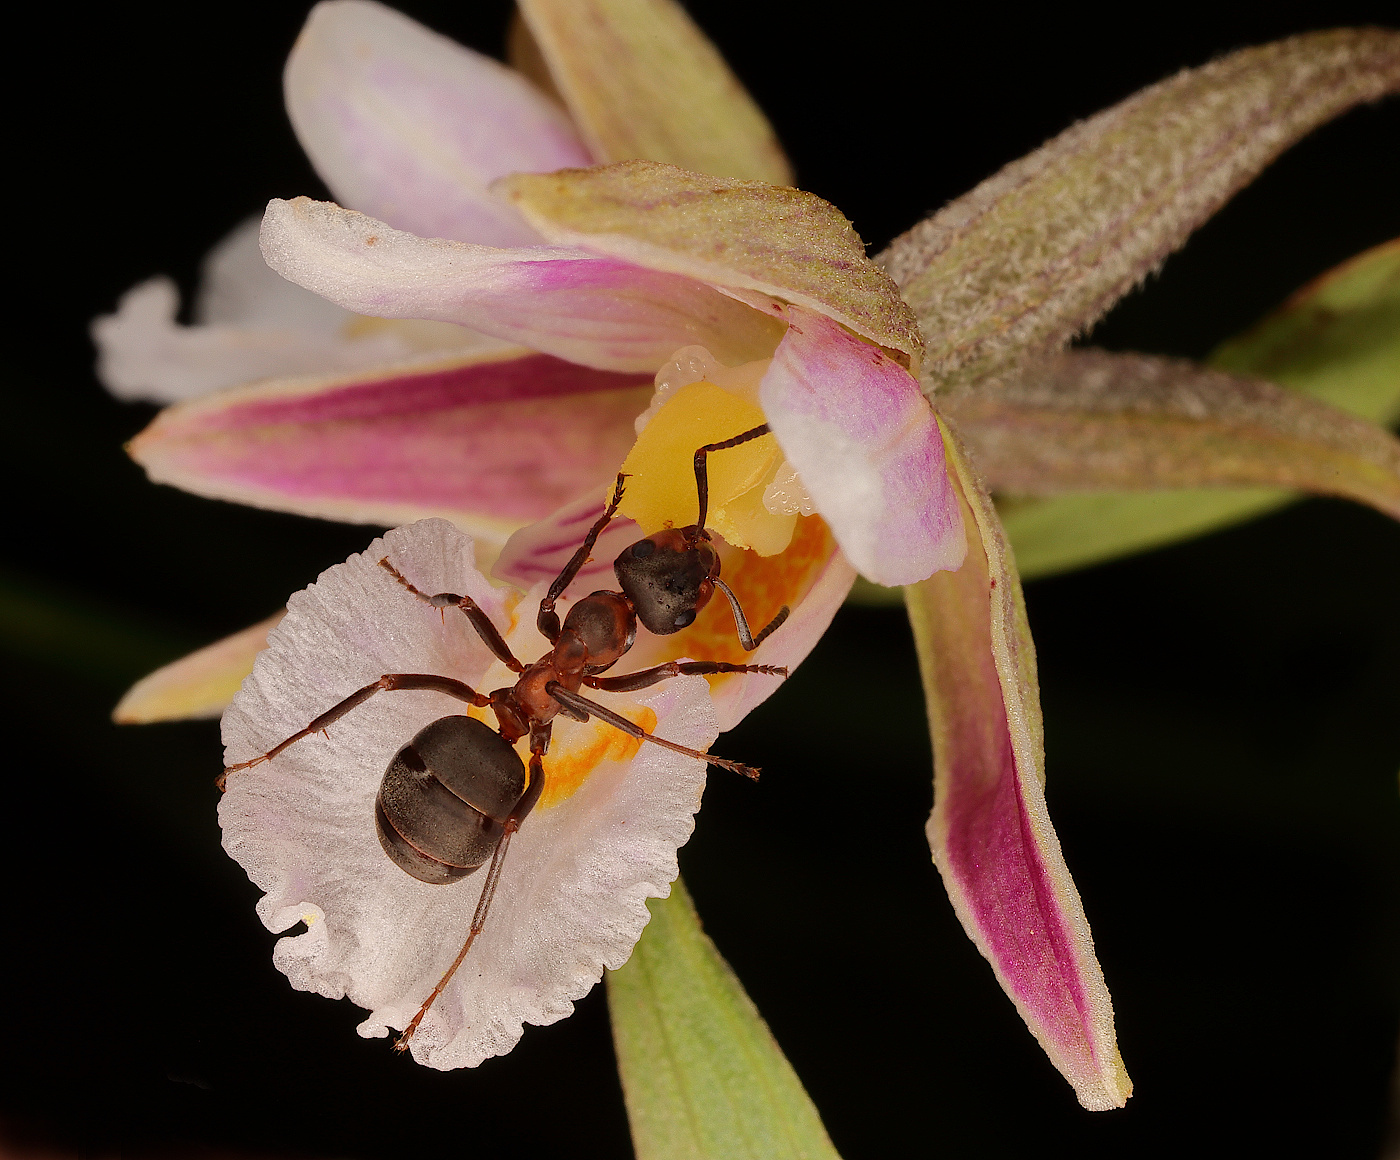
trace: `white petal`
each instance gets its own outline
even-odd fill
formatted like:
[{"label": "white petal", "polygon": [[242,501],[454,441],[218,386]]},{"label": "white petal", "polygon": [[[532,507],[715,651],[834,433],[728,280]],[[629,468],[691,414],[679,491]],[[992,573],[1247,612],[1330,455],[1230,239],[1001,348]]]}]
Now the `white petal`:
[{"label": "white petal", "polygon": [[259,245],[260,218],[246,218],[213,247],[201,264],[201,282],[194,306],[195,322],[206,325],[258,326],[335,336],[358,316],[277,275],[265,263]]},{"label": "white petal", "polygon": [[501,246],[530,244],[540,239],[509,202],[487,193],[488,183],[511,172],[546,172],[593,163],[566,114],[519,74],[377,3],[344,0],[316,5],[287,63],[284,85],[288,111],[299,140],[338,201],[416,234]]},{"label": "white petal", "polygon": [[[273,931],[305,921],[307,931],[279,941],[273,959],[297,988],[348,997],[371,1011],[360,1031],[371,1036],[407,1024],[459,949],[481,889],[483,871],[450,886],[426,886],[399,870],[381,851],[374,829],[373,801],[391,755],[429,721],[465,708],[439,693],[378,694],[330,727],[329,736],[304,739],[272,762],[232,776],[220,812],[226,847],[266,893],[258,912]],[[489,922],[468,961],[421,1025],[413,1043],[416,1058],[438,1068],[472,1066],[515,1045],[525,1022],[544,1024],[566,1016],[608,967],[624,963],[647,920],[644,899],[666,894],[677,873],[675,850],[690,834],[704,783],[703,764],[646,745],[630,763],[602,763],[570,798],[530,815],[511,847]],[[390,533],[289,601],[289,612],[223,721],[228,761],[245,760],[296,730],[347,693],[390,671],[437,672],[476,684],[487,676],[489,656],[460,615],[446,617],[405,593],[376,562],[385,553],[423,590],[471,593],[503,629],[512,623],[504,597],[474,569],[470,541],[444,521],[425,521]],[[718,733],[702,678],[671,681],[630,700],[649,705],[658,717],[657,733],[703,749]],[[518,639],[534,634],[524,617]]]},{"label": "white petal", "polygon": [[[249,320],[186,326],[175,321],[180,301],[175,283],[164,277],[154,277],[123,294],[115,313],[94,319],[90,332],[98,349],[97,375],[117,398],[171,403],[198,397],[223,388],[271,378],[350,371],[411,363],[418,359],[499,346],[499,341],[447,323],[403,322],[364,325],[366,321],[278,277],[263,266],[268,278],[335,313],[321,319],[302,302],[280,294],[261,301],[251,279],[234,288],[227,269],[220,270],[220,293],[202,299],[210,316],[243,313]],[[342,319],[351,321],[351,333],[336,327]]]},{"label": "white petal", "polygon": [[578,248],[541,246],[501,249],[414,235],[340,206],[303,198],[270,201],[264,217],[261,244],[269,265],[280,274],[358,313],[384,318],[417,318],[453,322],[516,344],[599,369],[652,373],[680,347],[701,344],[730,366],[769,356],[783,331],[778,322],[693,279],[594,256]]}]

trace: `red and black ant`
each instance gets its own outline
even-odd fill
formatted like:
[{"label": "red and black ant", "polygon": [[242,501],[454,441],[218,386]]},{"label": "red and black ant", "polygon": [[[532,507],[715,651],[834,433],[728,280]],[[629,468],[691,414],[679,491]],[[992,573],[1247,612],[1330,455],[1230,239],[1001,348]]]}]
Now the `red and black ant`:
[{"label": "red and black ant", "polygon": [[[463,948],[394,1045],[402,1052],[429,1008],[445,988],[485,924],[511,838],[541,797],[553,718],[560,713],[581,722],[594,717],[634,737],[757,779],[759,770],[657,737],[620,715],[578,694],[581,687],[617,692],[637,691],[677,675],[756,673],[787,677],[787,668],[706,661],[672,661],[626,675],[601,677],[634,645],[638,621],[653,634],[668,635],[688,627],[718,588],[730,601],[741,646],[751,652],[787,619],[787,606],[754,636],[736,596],[720,578],[720,559],[705,528],[708,506],[707,455],[769,434],[766,423],[727,440],[700,447],[693,456],[700,512],[696,525],[666,529],[630,545],[616,558],[614,569],[621,591],[596,591],[574,603],[561,624],[554,605],[585,564],[596,541],[619,508],[626,476],[619,473],[611,501],[540,602],[536,625],[552,648],[528,667],[520,662],[484,611],[468,595],[422,593],[385,558],[379,562],[410,594],[438,609],[460,608],[493,655],[519,677],[515,684],[484,695],[458,680],[434,674],[390,673],[356,691],[261,756],[226,767],[222,777],[272,759],[298,741],[321,731],[381,690],[433,690],[495,713],[498,729],[466,715],[445,716],[427,725],[396,753],[383,776],[375,803],[376,830],[384,851],[395,864],[419,881],[432,885],[454,883],[491,861]],[[530,754],[528,770],[513,745],[528,735]]]}]

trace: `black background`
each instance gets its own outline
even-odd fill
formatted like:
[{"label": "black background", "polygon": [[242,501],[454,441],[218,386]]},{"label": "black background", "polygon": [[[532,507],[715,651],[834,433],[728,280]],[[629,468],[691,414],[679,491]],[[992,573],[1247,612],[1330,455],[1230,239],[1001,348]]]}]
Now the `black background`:
[{"label": "black background", "polygon": [[[899,610],[848,609],[794,680],[723,742],[723,751],[766,769],[758,788],[715,772],[683,869],[707,927],[769,1021],[847,1160],[886,1156],[1375,1156],[1381,1146],[1396,1039],[1400,969],[1400,529],[1367,509],[1315,500],[1239,529],[1027,588],[1046,713],[1050,805],[1115,999],[1121,1048],[1138,1091],[1123,1112],[1087,1114],[1045,1059],[954,920],[921,836],[930,801],[929,758],[912,648]],[[266,615],[324,568],[365,547],[371,531],[212,503],[148,484],[119,448],[155,411],[110,400],[93,381],[85,322],[150,273],[169,272],[189,291],[202,253],[270,196],[323,195],[281,112],[278,74],[305,10],[291,5],[111,8],[81,20],[56,7],[8,47],[16,65],[32,50],[46,79],[10,109],[13,209],[5,239],[12,299],[5,464],[12,522],[3,560],[7,927],[3,1143],[9,1154],[385,1157],[393,1155],[628,1156],[629,1146],[600,987],[563,1024],[528,1031],[515,1053],[473,1071],[435,1074],[356,1036],[357,1008],[292,991],[269,961],[273,938],[254,918],[255,890],[219,847],[212,780],[221,756],[212,722],[116,730],[105,718],[123,687],[154,665]],[[874,246],[1072,122],[1183,66],[1301,29],[1383,20],[1389,6],[1339,3],[1157,10],[1127,28],[1047,5],[1030,17],[994,4],[916,14],[870,0],[829,19],[797,4],[693,4],[692,10],[775,121],[804,185],[840,205]],[[1352,113],[1285,155],[1095,333],[1103,344],[1199,357],[1330,265],[1400,232],[1400,102]],[[507,5],[407,3],[410,14],[483,50],[500,51]]]}]

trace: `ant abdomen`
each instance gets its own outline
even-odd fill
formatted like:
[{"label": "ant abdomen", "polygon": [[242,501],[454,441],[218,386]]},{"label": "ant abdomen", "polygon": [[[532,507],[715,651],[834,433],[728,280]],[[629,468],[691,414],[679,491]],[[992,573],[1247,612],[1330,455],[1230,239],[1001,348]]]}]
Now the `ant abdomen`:
[{"label": "ant abdomen", "polygon": [[394,756],[383,777],[375,806],[376,829],[383,849],[393,862],[413,877],[427,884],[445,884],[461,879],[490,860],[499,843],[503,824],[522,798],[526,785],[526,770],[521,758],[506,740],[480,720],[458,714],[431,722]]}]

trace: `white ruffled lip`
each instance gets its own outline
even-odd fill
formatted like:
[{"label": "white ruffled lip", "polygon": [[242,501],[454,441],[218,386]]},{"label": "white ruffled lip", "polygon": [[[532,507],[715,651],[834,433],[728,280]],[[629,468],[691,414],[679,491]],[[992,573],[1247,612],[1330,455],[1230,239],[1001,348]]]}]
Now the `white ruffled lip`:
[{"label": "white ruffled lip", "polygon": [[[308,929],[278,942],[273,959],[295,987],[333,997],[347,996],[370,1011],[360,1033],[373,1036],[407,1025],[461,946],[481,889],[482,872],[449,886],[427,886],[408,876],[384,856],[374,831],[373,800],[392,754],[429,721],[467,708],[440,693],[400,692],[378,694],[334,724],[327,735],[306,738],[271,762],[231,776],[220,810],[225,847],[265,892],[257,911],[276,932],[303,921]],[[411,1044],[416,1060],[441,1069],[474,1065],[513,1048],[527,1023],[546,1024],[565,1017],[608,968],[625,963],[647,920],[645,898],[665,896],[678,873],[675,850],[689,838],[705,783],[704,763],[646,744],[631,761],[601,761],[574,794],[531,814],[512,843],[489,920],[466,963],[421,1024]],[[428,520],[391,532],[299,594],[222,721],[228,762],[247,760],[294,732],[349,693],[387,672],[434,672],[480,686],[494,661],[462,615],[442,613],[409,596],[377,563],[385,555],[423,590],[465,592],[478,601],[526,659],[545,651],[528,603],[515,616],[502,589],[493,589],[475,567],[471,541],[444,520]],[[703,750],[719,734],[704,678],[680,678],[629,698],[657,715],[656,733]]]}]

